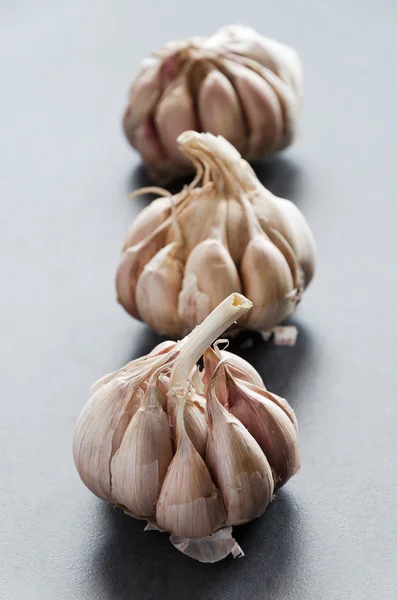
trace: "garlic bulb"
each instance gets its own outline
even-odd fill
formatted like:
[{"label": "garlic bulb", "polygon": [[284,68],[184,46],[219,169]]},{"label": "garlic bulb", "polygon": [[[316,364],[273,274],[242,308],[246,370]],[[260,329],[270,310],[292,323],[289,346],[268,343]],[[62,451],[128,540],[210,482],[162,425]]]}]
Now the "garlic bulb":
[{"label": "garlic bulb", "polygon": [[275,153],[291,144],[296,134],[301,102],[301,65],[298,55],[292,48],[260,35],[250,27],[235,25],[222,28],[210,38],[193,37],[183,42],[171,42],[144,61],[131,87],[128,104],[123,117],[123,126],[127,139],[140,153],[153,177],[165,181],[192,171],[192,166],[180,152],[177,142],[178,135],[186,130],[202,131],[220,135],[232,143],[247,160],[257,159]]},{"label": "garlic bulb", "polygon": [[[296,420],[287,402],[267,392],[258,373],[242,359],[219,348],[219,343],[210,348],[215,339],[236,320],[252,309],[252,303],[240,294],[231,294],[191,333],[180,342],[163,342],[148,355],[129,363],[120,370],[101,379],[94,387],[94,393],[77,420],[73,443],[74,462],[81,478],[88,488],[99,497],[121,507],[128,515],[147,521],[147,530],[156,529],[167,531],[174,546],[187,555],[203,562],[215,562],[230,554],[237,557],[243,552],[232,537],[232,527],[260,516],[272,499],[274,489],[283,484],[299,467]],[[204,370],[200,372],[195,364],[204,353]],[[222,402],[218,395],[218,387],[225,393]]]},{"label": "garlic bulb", "polygon": [[191,184],[173,197],[166,191],[139,214],[128,232],[116,278],[118,300],[131,315],[145,321],[154,329],[171,337],[178,338],[193,329],[230,293],[241,292],[253,302],[253,309],[240,321],[240,325],[253,330],[268,331],[292,313],[313,276],[315,263],[315,248],[311,232],[304,218],[296,206],[287,200],[276,197],[261,185],[251,167],[224,138],[188,131],[178,138],[181,149],[196,167],[197,173]]}]

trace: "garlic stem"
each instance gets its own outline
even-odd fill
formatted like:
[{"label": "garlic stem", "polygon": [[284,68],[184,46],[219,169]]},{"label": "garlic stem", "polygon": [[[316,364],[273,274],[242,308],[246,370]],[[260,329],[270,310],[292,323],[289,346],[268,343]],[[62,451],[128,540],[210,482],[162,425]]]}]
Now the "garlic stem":
[{"label": "garlic stem", "polygon": [[171,388],[184,387],[191,371],[196,363],[205,351],[230,325],[247,312],[252,306],[252,302],[240,294],[234,293],[228,297],[214,309],[202,323],[196,327],[188,337],[184,345],[179,354],[171,373]]},{"label": "garlic stem", "polygon": [[243,190],[247,185],[251,190],[252,186],[251,178],[247,178],[245,170],[241,170],[241,157],[239,153],[219,136],[217,137],[207,133],[203,136],[194,131],[186,131],[179,136],[177,140],[182,151],[192,162],[194,157],[205,165],[205,170],[209,168],[212,179],[219,193],[223,193],[226,196],[233,195],[237,183]]}]

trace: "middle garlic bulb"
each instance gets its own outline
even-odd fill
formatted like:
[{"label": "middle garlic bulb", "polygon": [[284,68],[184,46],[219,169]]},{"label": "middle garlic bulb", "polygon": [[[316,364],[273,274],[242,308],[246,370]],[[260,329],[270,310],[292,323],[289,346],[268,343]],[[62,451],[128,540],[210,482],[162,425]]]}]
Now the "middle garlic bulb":
[{"label": "middle garlic bulb", "polygon": [[131,226],[123,248],[123,255],[116,277],[117,299],[131,315],[146,322],[155,330],[177,339],[198,325],[223,300],[232,292],[241,292],[253,302],[253,309],[238,323],[243,327],[267,332],[292,313],[313,276],[315,264],[315,246],[308,224],[299,210],[292,202],[276,197],[261,184],[252,169],[233,146],[222,137],[188,131],[178,137],[181,150],[196,167],[196,178],[175,197],[157,187],[152,190],[163,195],[142,211]]},{"label": "middle garlic bulb", "polygon": [[[216,562],[231,553],[235,556],[243,553],[232,536],[232,527],[260,516],[271,501],[275,490],[282,486],[301,467],[297,440],[298,431],[294,412],[286,401],[267,391],[258,373],[245,360],[210,345],[230,324],[250,310],[252,303],[239,294],[233,294],[225,300],[188,336],[179,342],[164,342],[146,356],[127,364],[124,368],[103,378],[96,384],[93,395],[82,411],[77,422],[73,442],[74,460],[81,479],[94,494],[123,508],[125,512],[136,518],[148,521],[148,529],[167,531],[174,546],[187,555],[203,562]],[[204,371],[199,371],[195,362],[204,354]]]}]

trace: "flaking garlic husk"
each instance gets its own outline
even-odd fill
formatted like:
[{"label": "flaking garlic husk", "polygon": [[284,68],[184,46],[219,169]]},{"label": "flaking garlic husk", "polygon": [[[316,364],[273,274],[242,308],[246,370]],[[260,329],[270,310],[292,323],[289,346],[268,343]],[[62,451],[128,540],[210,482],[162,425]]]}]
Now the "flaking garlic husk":
[{"label": "flaking garlic husk", "polygon": [[144,61],[131,87],[128,102],[123,118],[124,131],[128,140],[140,153],[152,177],[163,182],[193,171],[192,166],[178,147],[177,138],[185,130],[205,131],[222,136],[234,145],[246,159],[251,160],[274,154],[291,144],[297,135],[301,101],[302,73],[299,57],[292,48],[261,35],[249,27],[238,25],[224,27],[209,38],[194,37],[180,42],[171,42]]},{"label": "flaking garlic husk", "polygon": [[[290,201],[275,197],[259,182],[253,170],[232,145],[220,136],[187,131],[177,138],[181,150],[196,168],[196,175],[193,181],[174,196],[164,191],[163,195],[142,211],[128,232],[116,278],[117,298],[121,305],[133,316],[146,322],[158,332],[177,339],[183,336],[204,320],[217,305],[232,292],[242,293],[253,302],[253,309],[239,321],[239,326],[263,332],[269,331],[294,312],[313,276],[315,265],[315,248],[312,234],[302,214]],[[151,188],[155,194],[163,193],[157,188]]]},{"label": "flaking garlic husk", "polygon": [[[235,293],[226,298],[194,331],[177,343],[168,341],[158,345],[151,353],[100,379],[94,387],[94,393],[78,418],[73,441],[73,448],[76,467],[83,481],[93,493],[123,509],[126,514],[147,521],[146,531],[155,529],[169,533],[171,542],[178,550],[195,559],[204,562],[215,562],[228,556],[242,556],[243,552],[232,537],[232,526],[260,516],[271,500],[276,485],[286,482],[285,453],[280,460],[272,444],[265,444],[250,425],[249,418],[240,420],[233,412],[243,409],[250,418],[253,408],[263,418],[256,404],[270,399],[296,433],[297,427],[293,414],[284,400],[272,395],[265,390],[259,374],[243,360],[220,348],[221,340],[210,349],[210,345],[232,324],[252,308],[252,303],[243,296]],[[221,375],[228,396],[223,407],[217,396],[217,383]],[[196,363],[204,355],[204,370],[200,371]],[[282,419],[276,411],[270,408],[271,418]]]}]

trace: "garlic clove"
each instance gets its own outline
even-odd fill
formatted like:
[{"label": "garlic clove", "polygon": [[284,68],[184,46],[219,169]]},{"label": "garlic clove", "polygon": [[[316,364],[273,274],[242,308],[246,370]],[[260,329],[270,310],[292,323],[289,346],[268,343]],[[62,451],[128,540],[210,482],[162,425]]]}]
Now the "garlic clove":
[{"label": "garlic clove", "polygon": [[128,104],[123,117],[123,127],[128,140],[134,145],[134,134],[140,123],[153,109],[159,98],[160,92],[158,86],[158,72],[160,61],[157,59],[150,59],[145,63],[133,86],[130,91]]},{"label": "garlic clove", "polygon": [[152,201],[150,205],[144,208],[135,218],[129,229],[123,245],[122,252],[126,251],[130,247],[136,245],[162,225],[166,218],[168,217],[171,206],[170,198],[163,197]]},{"label": "garlic clove", "polygon": [[253,238],[248,245],[242,261],[240,272],[243,285],[244,294],[251,299],[254,305],[248,316],[241,321],[250,328],[265,330],[269,329],[284,319],[294,311],[296,303],[296,293],[294,289],[292,276],[288,264],[280,250],[266,237],[257,235]]},{"label": "garlic clove", "polygon": [[153,116],[161,94],[159,75],[159,67],[161,63],[158,59],[149,59],[148,66],[144,65],[142,70],[131,89],[127,108],[123,117],[123,128],[127,138],[132,146],[136,148],[148,166],[149,173],[156,178],[171,168],[170,161],[163,152]]},{"label": "garlic clove", "polygon": [[289,226],[289,235],[288,240],[305,275],[305,288],[309,285],[314,275],[315,269],[316,248],[313,235],[306,220],[300,211],[291,201],[284,199],[278,199],[281,200],[279,208]]},{"label": "garlic clove", "polygon": [[283,124],[283,134],[277,150],[281,150],[292,143],[297,134],[300,108],[300,96],[297,95],[291,85],[283,80],[270,69],[260,64],[256,61],[246,56],[242,56],[235,59],[238,63],[255,72],[270,85],[276,95],[279,102],[282,114]]},{"label": "garlic clove", "polygon": [[245,142],[246,137],[243,116],[239,101],[233,86],[225,75],[216,69],[211,70],[201,84],[198,97],[198,109],[200,122],[203,131],[210,131],[215,135],[221,135],[236,147],[240,152],[244,152]]},{"label": "garlic clove", "polygon": [[177,338],[183,331],[183,324],[178,314],[178,299],[183,277],[183,265],[177,257],[178,244],[174,242],[161,249],[145,266],[137,281],[135,298],[137,310],[142,319],[159,332]]},{"label": "garlic clove", "polygon": [[278,70],[278,62],[273,49],[273,53],[264,45],[263,41],[268,39],[257,33],[252,27],[241,25],[231,25],[223,27],[210,38],[212,47],[221,47],[239,56],[247,57],[256,62],[277,72]]},{"label": "garlic clove", "polygon": [[274,229],[285,239],[291,248],[304,275],[304,287],[307,287],[314,275],[316,258],[316,249],[313,235],[305,218],[296,206],[289,200],[277,197],[272,194],[258,182],[258,193],[251,198],[255,213],[263,229],[267,233]]},{"label": "garlic clove", "polygon": [[202,293],[198,287],[197,278],[195,274],[191,274],[184,277],[182,288],[179,296],[178,307],[178,312],[184,324],[184,333],[187,333],[193,329],[198,324],[202,323],[210,312],[210,299],[208,295]]},{"label": "garlic clove", "polygon": [[282,150],[292,144],[298,133],[298,129],[300,105],[300,99],[283,80],[277,77],[270,69],[262,68],[260,73],[263,78],[272,88],[277,96],[283,116],[283,134],[279,145],[278,150]]},{"label": "garlic clove", "polygon": [[302,81],[303,77],[302,70],[302,63],[296,51],[291,47],[269,38],[263,38],[262,35],[262,44],[268,53],[272,53],[277,63],[277,67],[273,71],[279,76],[282,81],[291,86],[298,98],[302,97]]},{"label": "garlic clove", "polygon": [[180,73],[181,68],[182,64],[181,58],[178,53],[179,48],[179,44],[175,43],[173,49],[174,53],[165,58],[161,64],[159,72],[159,78],[161,83],[161,87],[163,92],[167,89],[169,85],[175,81]]},{"label": "garlic clove", "polygon": [[[203,355],[204,370],[202,376],[206,397],[208,394],[208,388],[212,379],[213,375],[216,370],[218,365],[221,360],[220,351],[217,347],[213,348],[209,347]],[[218,370],[216,381],[216,387],[215,389],[216,395],[219,401],[223,406],[227,406],[228,400],[228,393],[226,377],[223,369]]]},{"label": "garlic clove", "polygon": [[257,391],[232,377],[226,368],[226,372],[228,383],[228,399],[230,412],[243,424],[256,440],[262,449],[275,473],[275,491],[283,485],[300,469],[300,458],[297,429],[286,410],[281,406],[278,398],[267,392],[257,390]]},{"label": "garlic clove", "polygon": [[196,394],[192,394],[192,396],[187,399],[185,407],[185,417],[184,415],[186,432],[198,454],[204,458],[208,434],[208,427],[205,415],[205,399]]},{"label": "garlic clove", "polygon": [[167,89],[157,106],[155,121],[159,136],[162,144],[167,154],[171,159],[175,160],[189,171],[193,168],[191,164],[180,151],[177,141],[178,135],[186,130],[197,129],[197,125],[192,98],[189,93],[186,83],[183,81]]},{"label": "garlic clove", "polygon": [[172,164],[169,158],[164,154],[154,120],[152,115],[148,115],[134,131],[129,133],[129,139],[131,143],[141,155],[148,168],[149,173],[153,179],[161,180],[162,174],[172,170]]},{"label": "garlic clove", "polygon": [[241,380],[236,377],[237,382],[244,384],[248,388],[267,399],[276,404],[287,416],[293,425],[297,434],[299,433],[298,424],[295,412],[287,401],[283,398],[275,394],[270,392],[264,388],[259,387],[249,382]]},{"label": "garlic clove", "polygon": [[186,538],[201,538],[209,535],[221,528],[225,521],[226,517],[222,499],[212,480],[208,470],[203,460],[194,447],[186,432],[184,421],[185,396],[184,400],[179,400],[177,419],[177,449],[166,475],[157,504],[156,517],[159,526],[173,535]]},{"label": "garlic clove", "polygon": [[192,323],[196,324],[201,322],[211,311],[231,293],[241,291],[241,285],[236,267],[228,251],[220,241],[215,239],[207,239],[198,244],[191,253],[188,258],[185,266],[183,287],[180,296],[178,311],[183,321],[191,327]]},{"label": "garlic clove", "polygon": [[138,280],[147,263],[163,248],[167,227],[163,225],[158,228],[149,236],[134,246],[128,248],[122,256],[116,275],[116,286],[117,300],[125,309],[128,312],[137,319],[141,318],[136,302],[136,289]]},{"label": "garlic clove", "polygon": [[262,36],[251,27],[238,25],[233,25],[222,28],[213,38],[219,36],[219,41],[223,38],[222,45],[234,53],[246,58],[250,59],[269,69],[285,82],[291,84],[296,94],[301,96],[302,78],[302,66],[298,55],[295,50],[273,39]]},{"label": "garlic clove", "polygon": [[124,307],[127,312],[137,319],[141,319],[136,303],[135,295],[138,278],[145,265],[146,253],[143,257],[141,250],[141,246],[137,245],[130,248],[123,254],[116,275],[116,283],[117,301]]},{"label": "garlic clove", "polygon": [[[190,395],[186,398],[184,416],[184,423],[186,431],[196,450],[202,457],[204,457],[207,440],[208,430],[207,422],[205,416],[205,407],[206,403],[205,398],[197,392],[204,389],[199,373],[198,368],[194,367],[189,378],[189,382],[191,382],[194,389]],[[169,424],[173,441],[176,445],[177,434],[176,427],[176,420],[177,406],[176,397],[174,393],[169,394],[170,390],[170,378],[162,373],[158,379],[158,387],[162,395],[163,401],[163,405],[169,417]]]},{"label": "garlic clove", "polygon": [[283,131],[283,124],[281,108],[274,90],[260,75],[235,62],[229,60],[225,62],[234,86],[242,104],[245,117],[247,121],[249,130],[248,143],[245,155],[250,160],[272,153],[279,147]]},{"label": "garlic clove", "polygon": [[143,396],[143,392],[139,385],[145,379],[133,381],[135,385],[128,385],[121,379],[117,377],[98,389],[85,406],[79,416],[76,424],[73,441],[73,453],[75,465],[84,484],[97,496],[107,501],[112,501],[112,480],[110,470],[110,464],[112,457],[119,446],[129,423],[132,417],[139,408]]},{"label": "garlic clove", "polygon": [[162,396],[156,386],[156,382],[152,382],[146,392],[141,406],[132,418],[125,432],[120,445],[111,460],[112,492],[113,501],[123,506],[138,518],[153,518],[155,514],[155,507],[166,472],[173,456],[170,430],[167,417],[162,408]]},{"label": "garlic clove", "polygon": [[227,233],[228,247],[232,258],[238,269],[239,267],[243,256],[250,239],[248,224],[241,202],[237,199],[231,198],[228,199],[227,216],[226,229]]},{"label": "garlic clove", "polygon": [[273,228],[269,228],[260,221],[259,221],[264,232],[274,245],[280,250],[287,262],[292,275],[293,287],[297,289],[299,293],[303,293],[305,282],[305,277],[304,272],[292,248],[289,243],[280,232]]},{"label": "garlic clove", "polygon": [[[199,455],[204,458],[208,434],[208,427],[205,415],[205,399],[196,393],[193,393],[186,398],[184,417],[184,423],[187,434]],[[176,424],[176,418],[177,406],[175,402],[175,397],[172,393],[168,395],[167,412],[169,416],[172,435],[173,440],[176,441],[177,437]]]},{"label": "garlic clove", "polygon": [[165,153],[153,115],[149,115],[135,131],[131,140],[131,143],[141,155],[150,177],[159,183],[167,183],[173,179],[189,173],[193,170],[190,164],[184,161],[183,157],[178,161]]},{"label": "garlic clove", "polygon": [[212,477],[221,492],[227,515],[226,525],[237,525],[251,520],[260,516],[265,510],[272,498],[273,492],[273,475],[267,459],[259,445],[243,424],[222,406],[215,395],[215,385],[217,373],[216,370],[210,384],[206,408],[208,423],[208,439],[205,460]]},{"label": "garlic clove", "polygon": [[[204,392],[204,387],[199,368],[195,366],[189,378],[198,396],[203,396]],[[201,399],[204,403],[205,406],[205,400],[206,399],[202,398]]]},{"label": "garlic clove", "polygon": [[244,556],[244,553],[232,536],[232,527],[225,527],[210,535],[203,538],[195,539],[184,538],[173,535],[170,536],[171,543],[182,553],[200,562],[209,563],[214,563],[224,558],[230,554],[235,558]]}]

